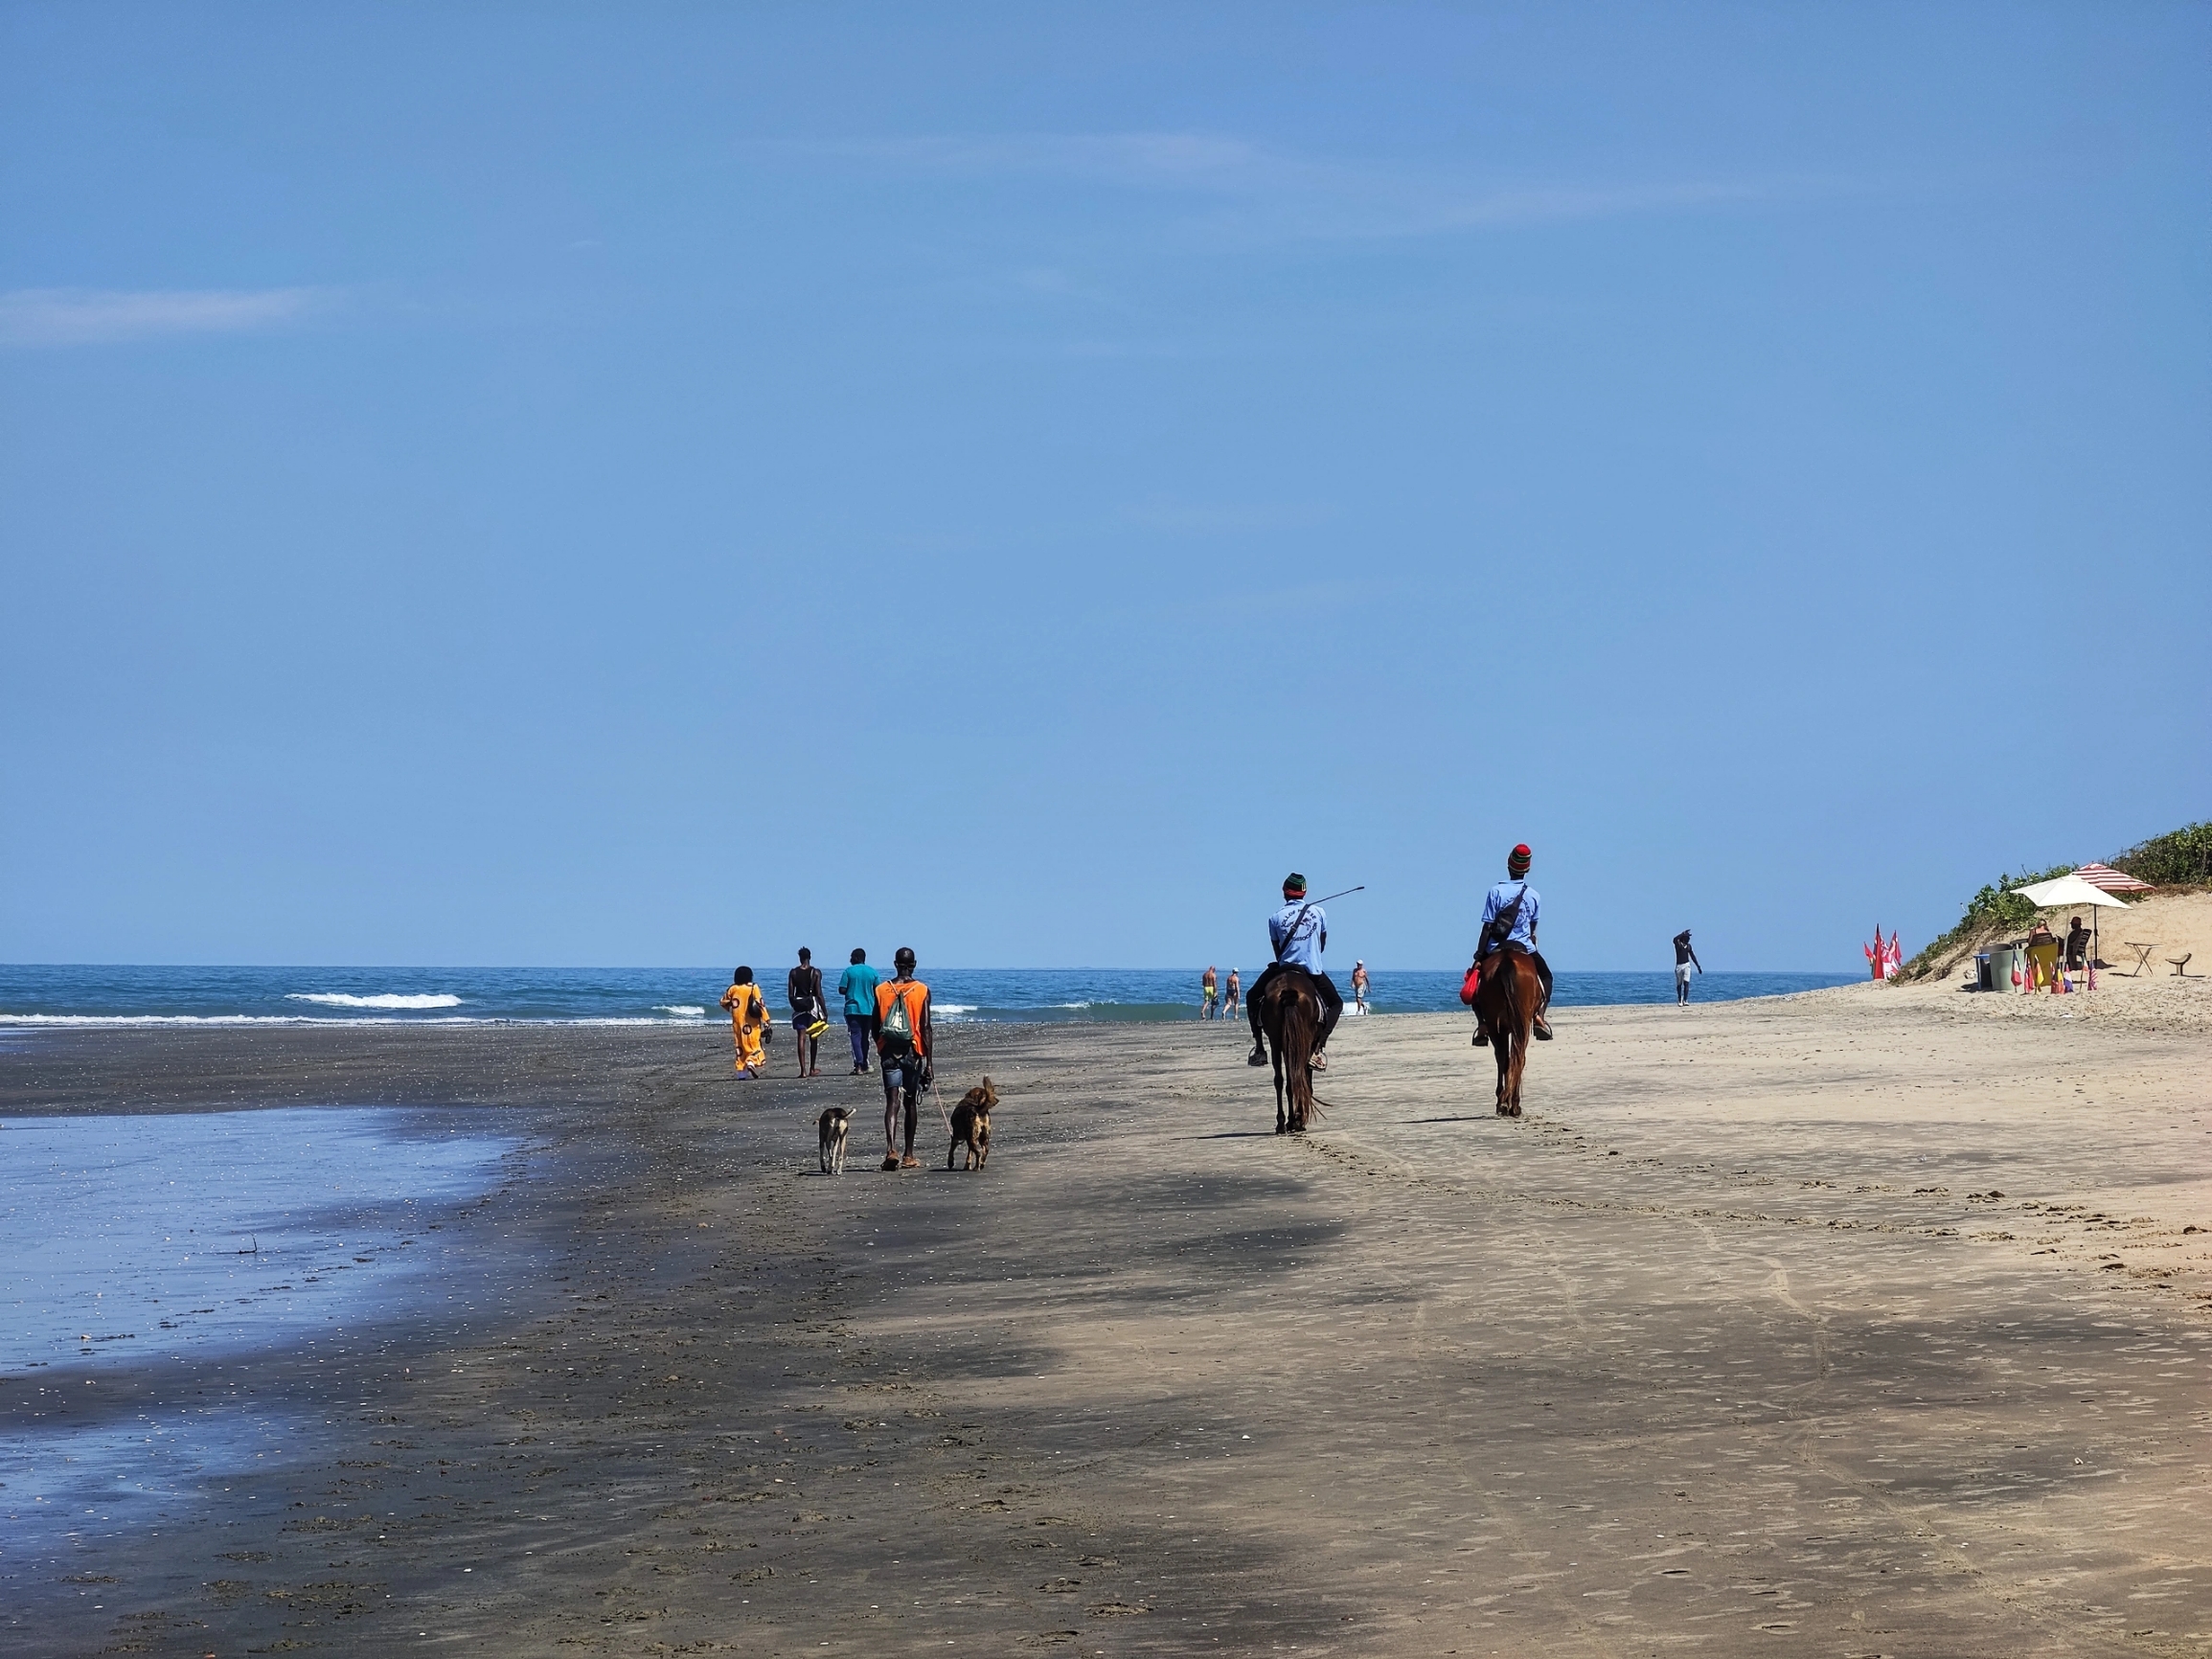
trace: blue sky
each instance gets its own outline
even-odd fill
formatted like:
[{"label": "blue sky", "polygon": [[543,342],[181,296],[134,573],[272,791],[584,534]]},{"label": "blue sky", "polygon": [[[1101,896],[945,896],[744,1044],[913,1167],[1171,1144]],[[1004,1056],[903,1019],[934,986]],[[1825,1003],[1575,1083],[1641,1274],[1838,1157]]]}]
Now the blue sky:
[{"label": "blue sky", "polygon": [[1662,967],[1685,924],[1711,966],[1850,969],[1876,920],[1922,943],[1997,869],[2093,857],[2212,811],[2212,11],[2201,7],[140,7],[0,5],[0,957],[20,961],[648,964],[911,943],[939,964],[1159,966],[1249,957],[1284,871],[1369,891],[1334,909],[1336,949],[1382,966],[1457,966],[1510,844],[1535,845],[1548,954],[1568,968]]}]

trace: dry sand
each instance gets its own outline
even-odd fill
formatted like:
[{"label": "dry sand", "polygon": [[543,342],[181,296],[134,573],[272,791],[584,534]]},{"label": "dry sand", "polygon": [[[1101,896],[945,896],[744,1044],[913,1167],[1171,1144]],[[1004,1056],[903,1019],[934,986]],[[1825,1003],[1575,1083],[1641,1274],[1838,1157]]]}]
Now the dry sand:
[{"label": "dry sand", "polygon": [[[1270,1091],[1228,1029],[958,1028],[946,1034],[947,1081],[992,1074],[1005,1096],[988,1172],[946,1174],[933,1119],[926,1174],[879,1174],[865,1132],[843,1179],[813,1174],[812,1113],[832,1100],[873,1110],[873,1080],[733,1082],[719,1034],[540,1031],[70,1034],[0,1057],[0,1106],[11,1112],[353,1102],[469,1102],[540,1148],[513,1183],[451,1220],[501,1274],[503,1313],[392,1327],[340,1357],[270,1353],[243,1382],[331,1425],[312,1446],[184,1530],[84,1541],[63,1564],[5,1564],[6,1642],[14,1653],[465,1650],[482,1652],[1997,1655],[2212,1653],[2212,990],[2143,984],[2102,1004],[1871,987],[1726,1006],[1565,1011],[1530,1068],[1524,1121],[1492,1116],[1489,1063],[1453,1016],[1370,1017],[1342,1029],[1316,1134],[1274,1138]],[[154,1366],[69,1390],[70,1411],[125,1420],[194,1383]],[[27,1427],[26,1385],[11,1382],[0,1408]]]}]

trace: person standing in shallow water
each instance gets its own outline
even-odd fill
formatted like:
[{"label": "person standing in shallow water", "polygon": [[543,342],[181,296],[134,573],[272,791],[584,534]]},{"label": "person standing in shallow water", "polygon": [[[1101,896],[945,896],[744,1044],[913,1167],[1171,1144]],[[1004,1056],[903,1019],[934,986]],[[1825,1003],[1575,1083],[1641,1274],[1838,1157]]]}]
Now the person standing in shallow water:
[{"label": "person standing in shallow water", "polygon": [[1202,998],[1200,1019],[1214,1019],[1218,1012],[1219,987],[1216,967],[1210,964],[1203,972],[1201,981]]},{"label": "person standing in shallow water", "polygon": [[1690,979],[1692,965],[1700,975],[1703,971],[1691,944],[1691,930],[1685,929],[1675,937],[1673,942],[1676,953],[1675,977],[1677,1006],[1687,1006],[1690,1000]]},{"label": "person standing in shallow water", "polygon": [[1350,979],[1356,1011],[1362,1014],[1367,1013],[1367,996],[1369,978],[1363,960],[1356,961]]},{"label": "person standing in shallow water", "polygon": [[820,970],[811,964],[810,949],[800,947],[797,964],[787,974],[787,996],[790,1011],[800,1077],[819,1076],[818,1052],[820,1039],[810,1034],[813,1027],[825,1019],[823,980]]},{"label": "person standing in shallow water", "polygon": [[732,986],[721,995],[720,1006],[732,1015],[735,1069],[749,1079],[759,1079],[764,1061],[764,1034],[768,1023],[764,997],[749,966],[741,966],[734,970]]},{"label": "person standing in shallow water", "polygon": [[879,981],[878,972],[866,964],[866,950],[856,947],[851,951],[850,966],[841,975],[837,989],[842,999],[853,1057],[852,1076],[861,1076],[869,1073],[869,1045],[875,1031],[876,991]]},{"label": "person standing in shallow water", "polygon": [[1241,977],[1233,966],[1226,977],[1224,1001],[1220,1015],[1222,1019],[1232,1019],[1240,1012],[1242,1002]]}]

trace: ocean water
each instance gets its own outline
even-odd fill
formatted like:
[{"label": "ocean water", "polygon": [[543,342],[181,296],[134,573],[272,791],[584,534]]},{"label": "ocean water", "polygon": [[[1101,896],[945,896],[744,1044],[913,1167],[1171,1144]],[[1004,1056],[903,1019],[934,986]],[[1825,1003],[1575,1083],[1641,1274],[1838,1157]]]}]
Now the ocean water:
[{"label": "ocean water", "polygon": [[[483,1114],[434,1109],[324,1108],[4,1119],[0,1124],[0,1362],[10,1413],[0,1423],[0,1582],[20,1592],[27,1568],[90,1536],[187,1523],[226,1490],[254,1496],[256,1481],[328,1430],[330,1418],[264,1384],[258,1362],[280,1352],[335,1363],[384,1341],[395,1320],[421,1317],[465,1323],[490,1303],[482,1241],[451,1231],[452,1211],[513,1176],[528,1149],[518,1136],[486,1132]],[[145,1385],[118,1396],[86,1388],[121,1375]]]},{"label": "ocean water", "polygon": [[[718,999],[730,979],[724,968],[563,968],[57,966],[0,965],[0,1028],[26,1029],[96,1026],[534,1022],[654,1025],[720,1019]],[[939,969],[924,964],[938,1018],[1023,1022],[1141,1022],[1196,1018],[1199,1003],[1199,969]],[[1555,1007],[1671,1002],[1674,994],[1672,972],[1560,972],[1556,976]],[[1372,970],[1371,1008],[1381,1013],[1458,1011],[1459,970]],[[1693,997],[1701,1002],[1782,994],[1854,982],[1858,974],[1715,971],[1693,980]],[[754,965],[773,1009],[781,1010],[787,963]],[[1349,995],[1349,963],[1333,969],[1337,986]],[[1248,987],[1262,963],[1239,964]],[[822,965],[832,987],[843,963]]]}]

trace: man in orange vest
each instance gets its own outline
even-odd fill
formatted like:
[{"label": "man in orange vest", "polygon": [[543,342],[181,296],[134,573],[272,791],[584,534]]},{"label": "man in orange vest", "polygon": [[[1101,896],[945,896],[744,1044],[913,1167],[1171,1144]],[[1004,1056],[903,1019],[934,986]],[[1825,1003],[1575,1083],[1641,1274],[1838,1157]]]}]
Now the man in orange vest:
[{"label": "man in orange vest", "polygon": [[[932,1080],[930,1003],[927,986],[914,977],[918,958],[910,947],[899,947],[894,956],[895,979],[876,987],[877,1036],[885,1099],[886,1155],[881,1169],[887,1170],[921,1168],[913,1153],[920,1090]],[[898,1141],[901,1098],[903,1106],[903,1152]]]}]

